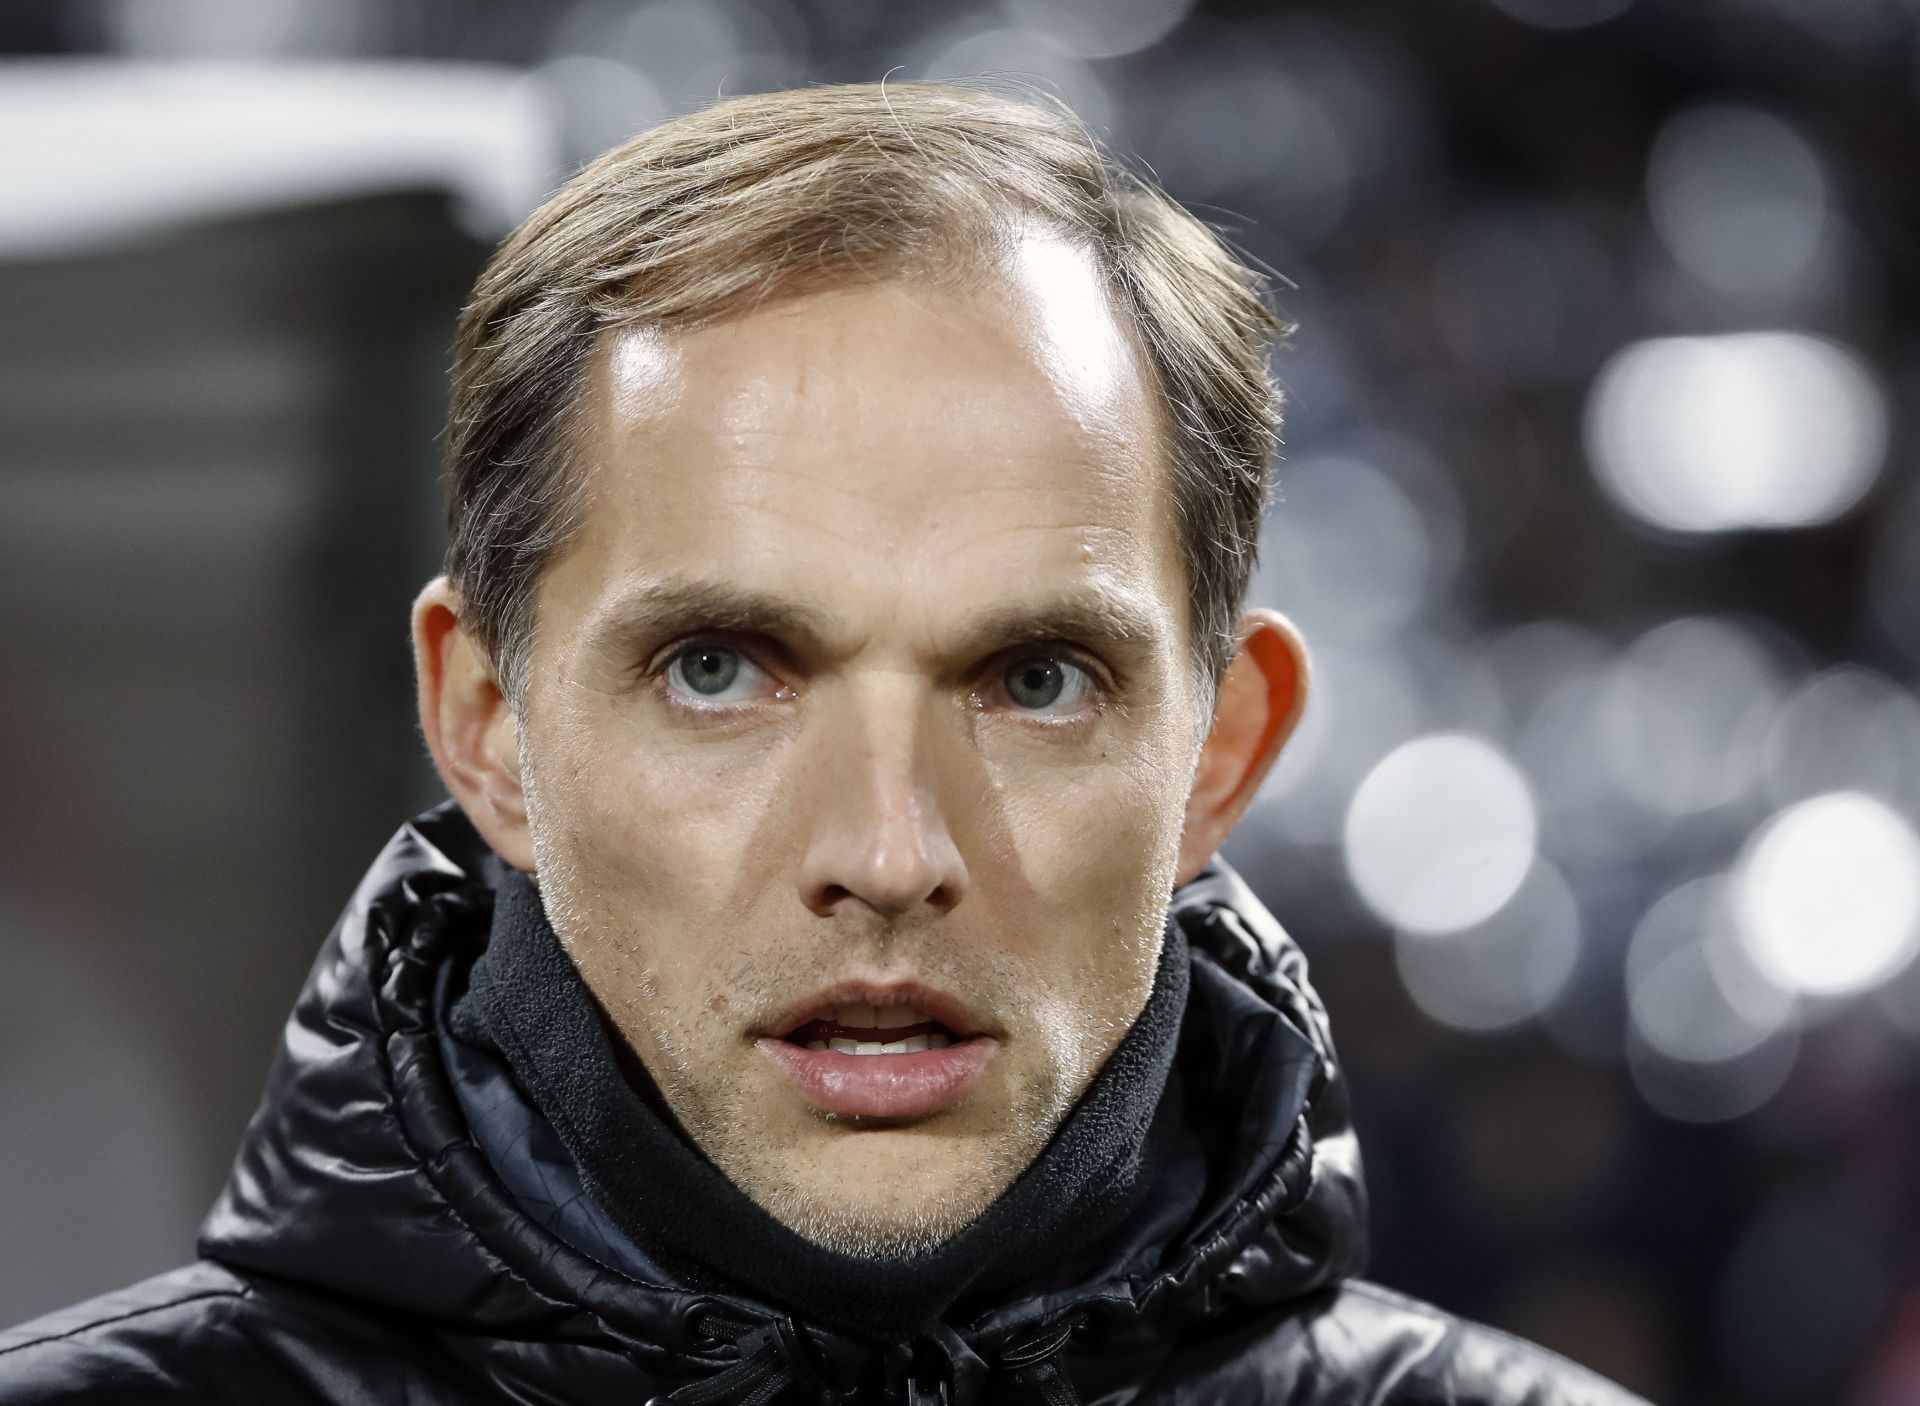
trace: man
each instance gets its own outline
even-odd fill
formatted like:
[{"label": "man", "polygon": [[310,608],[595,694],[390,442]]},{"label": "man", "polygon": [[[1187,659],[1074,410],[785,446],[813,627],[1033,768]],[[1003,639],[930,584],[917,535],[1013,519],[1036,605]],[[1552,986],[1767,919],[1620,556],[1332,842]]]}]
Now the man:
[{"label": "man", "polygon": [[1558,1358],[1351,1279],[1363,1256],[1363,1195],[1341,1076],[1299,953],[1215,855],[1286,739],[1306,694],[1303,645],[1276,613],[1242,612],[1276,425],[1261,282],[1192,217],[1112,164],[1060,115],[974,90],[891,84],[738,98],[645,134],[583,171],[501,247],[460,324],[449,435],[450,555],[412,613],[422,733],[453,800],[400,829],[324,947],[194,1266],[0,1337],[0,1401],[311,1402],[1625,1402],[1625,1396]]}]

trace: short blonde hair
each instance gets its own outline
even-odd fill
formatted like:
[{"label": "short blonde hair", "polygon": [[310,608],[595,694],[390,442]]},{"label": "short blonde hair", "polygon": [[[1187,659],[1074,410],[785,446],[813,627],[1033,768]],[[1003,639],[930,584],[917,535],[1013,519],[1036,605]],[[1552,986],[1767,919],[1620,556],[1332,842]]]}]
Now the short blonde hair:
[{"label": "short blonde hair", "polygon": [[579,525],[587,477],[571,432],[599,334],[612,326],[685,325],[727,317],[777,294],[968,266],[983,269],[1009,220],[1037,220],[1095,257],[1120,316],[1132,325],[1160,394],[1175,520],[1186,570],[1196,674],[1209,700],[1235,648],[1234,625],[1252,570],[1279,424],[1279,396],[1268,371],[1269,350],[1286,332],[1270,310],[1268,281],[1193,215],[1112,157],[1063,109],[981,86],[888,83],[827,86],[732,98],[644,132],[587,165],[504,241],[486,267],[458,324],[446,445],[449,533],[446,568],[460,596],[464,624],[489,655],[512,705],[523,706],[539,575]]}]

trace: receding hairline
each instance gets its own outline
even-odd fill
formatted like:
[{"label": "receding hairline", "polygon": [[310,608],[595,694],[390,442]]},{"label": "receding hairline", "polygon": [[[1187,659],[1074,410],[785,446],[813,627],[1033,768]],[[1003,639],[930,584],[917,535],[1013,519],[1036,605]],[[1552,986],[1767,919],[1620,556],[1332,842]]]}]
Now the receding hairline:
[{"label": "receding hairline", "polygon": [[802,290],[902,278],[951,282],[992,269],[992,235],[1033,215],[1091,253],[1105,280],[1109,310],[1134,346],[1176,481],[1176,530],[1189,584],[1193,643],[1216,679],[1232,649],[1232,612],[1245,593],[1280,410],[1264,354],[1285,330],[1265,301],[1266,277],[1142,174],[1110,154],[1063,105],[998,85],[912,83],[816,87],[728,100],[640,135],[593,162],[505,241],[476,286],[455,347],[455,405],[449,420],[449,573],[474,595],[483,643],[509,676],[527,641],[526,587],[577,523],[561,441],[586,381],[586,352],[605,324],[683,326],[717,320]]},{"label": "receding hairline", "polygon": [[[738,326],[762,314],[802,314],[806,303],[843,294],[898,289],[910,296],[921,291],[963,302],[984,298],[1010,304],[1027,295],[1044,311],[1045,297],[1025,292],[1032,285],[1017,266],[1024,241],[1057,242],[1083,257],[1099,288],[1103,311],[1124,349],[1127,373],[1142,394],[1129,408],[1139,414],[1143,453],[1151,455],[1165,528],[1173,537],[1168,544],[1178,558],[1174,435],[1161,392],[1160,380],[1141,328],[1096,249],[1070,232],[1021,213],[996,222],[996,229],[977,246],[955,247],[956,259],[934,269],[903,261],[889,272],[873,267],[839,276],[830,268],[771,287],[759,295],[698,316],[658,318],[641,313],[606,321],[596,329],[571,397],[561,413],[568,450],[563,477],[584,496],[601,450],[595,433],[616,394],[620,349],[634,340],[664,342]],[[1098,424],[1082,424],[1094,440],[1109,446],[1122,439]]]},{"label": "receding hairline", "polygon": [[798,271],[751,294],[690,314],[653,315],[636,299],[630,313],[611,312],[591,333],[591,344],[564,414],[577,415],[605,385],[609,363],[619,341],[633,337],[678,337],[738,325],[762,313],[792,312],[808,301],[840,294],[892,288],[911,293],[922,290],[962,302],[980,298],[1012,304],[1024,289],[1039,303],[1047,301],[1019,262],[1034,247],[1058,246],[1084,259],[1098,289],[1102,309],[1124,346],[1130,372],[1144,394],[1141,409],[1161,455],[1174,453],[1173,432],[1163,397],[1164,387],[1138,314],[1129,304],[1118,276],[1093,240],[1030,211],[1008,209],[984,217],[977,239],[960,230],[947,231],[939,250],[950,257],[931,261],[920,257],[930,250],[914,249],[857,267],[833,264]]},{"label": "receding hairline", "polygon": [[[702,332],[724,330],[766,313],[806,315],[801,304],[842,294],[894,288],[960,299],[1024,296],[1012,265],[1013,246],[1001,245],[992,257],[998,272],[973,270],[922,279],[903,276],[811,281],[717,316],[679,320],[639,319],[600,327],[581,388],[568,412],[575,418],[570,468],[585,509],[595,497],[594,488],[614,448],[603,440],[630,388],[615,385],[622,347],[634,339],[669,343]],[[1084,466],[1089,474],[1105,473],[1104,455],[1119,452],[1137,460],[1148,472],[1140,496],[1155,495],[1142,527],[1160,538],[1151,548],[1173,566],[1175,579],[1185,583],[1185,570],[1178,533],[1175,471],[1169,425],[1155,393],[1155,374],[1133,322],[1116,298],[1091,251],[1081,250],[1101,285],[1105,312],[1124,349],[1128,377],[1143,395],[1123,397],[1126,411],[1138,415],[1138,438],[1070,411],[1076,434],[1086,436],[1089,452]],[[1161,633],[1135,592],[1094,581],[1078,599],[1079,613],[1064,598],[1051,611],[1062,630],[1098,643],[1159,637]],[[671,606],[705,603],[724,616],[722,592],[674,577],[638,593],[639,604],[657,594]],[[1017,607],[971,612],[982,634],[1012,628],[1005,622],[1026,618]],[[824,617],[817,611],[807,620],[796,602],[782,627],[799,634],[819,630]],[[1172,612],[1174,639],[1189,649],[1187,611],[1183,607]],[[536,599],[569,547],[562,543],[534,586]],[[1115,616],[1105,628],[1090,617],[1103,600]],[[759,598],[758,613],[770,621],[780,617],[770,598]],[[1058,238],[1058,231],[1033,229],[1035,237]],[[624,587],[600,607],[614,606]],[[1051,380],[1042,370],[1034,371],[1035,381]],[[673,468],[665,464],[648,468],[650,473]]]}]

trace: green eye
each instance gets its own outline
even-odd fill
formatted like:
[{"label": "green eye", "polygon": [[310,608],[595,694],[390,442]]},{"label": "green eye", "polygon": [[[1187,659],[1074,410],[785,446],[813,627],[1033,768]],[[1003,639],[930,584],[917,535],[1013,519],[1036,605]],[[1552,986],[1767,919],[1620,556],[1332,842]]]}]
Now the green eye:
[{"label": "green eye", "polygon": [[1009,695],[1018,706],[1033,709],[1047,708],[1060,697],[1065,687],[1065,675],[1057,660],[1034,659],[1020,662],[1007,670],[1006,681]]},{"label": "green eye", "polygon": [[740,671],[740,659],[736,651],[708,647],[690,651],[680,656],[679,661],[683,678],[694,691],[710,695],[724,692],[737,677]]},{"label": "green eye", "polygon": [[1065,660],[1046,656],[1035,656],[1016,661],[1006,670],[1003,679],[1007,695],[1016,707],[1031,711],[1053,710],[1065,700],[1066,706],[1058,710],[1069,712],[1080,706],[1091,686],[1091,680],[1086,671]]},{"label": "green eye", "polygon": [[713,645],[699,645],[683,651],[675,657],[669,669],[670,677],[684,686],[687,691],[702,697],[717,697],[731,688],[741,675],[744,662],[739,650]]}]

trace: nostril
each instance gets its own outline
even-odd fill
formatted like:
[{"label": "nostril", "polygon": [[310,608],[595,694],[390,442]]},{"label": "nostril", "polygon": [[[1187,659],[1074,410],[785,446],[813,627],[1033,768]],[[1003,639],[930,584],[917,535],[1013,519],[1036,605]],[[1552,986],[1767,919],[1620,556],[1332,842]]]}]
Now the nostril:
[{"label": "nostril", "polygon": [[822,825],[809,847],[800,878],[803,902],[818,917],[839,914],[850,900],[889,920],[927,911],[944,914],[957,906],[967,886],[965,866],[949,837],[876,832],[871,825]]}]

